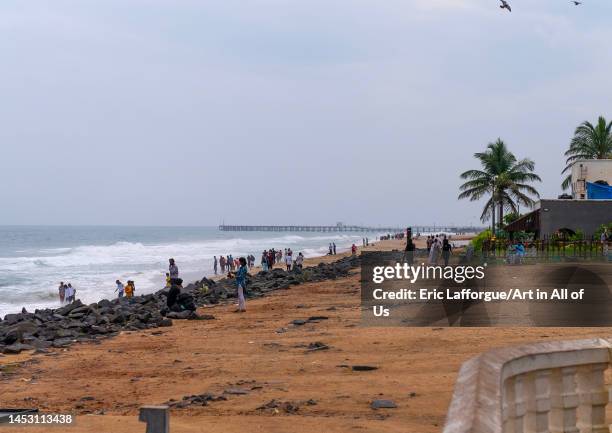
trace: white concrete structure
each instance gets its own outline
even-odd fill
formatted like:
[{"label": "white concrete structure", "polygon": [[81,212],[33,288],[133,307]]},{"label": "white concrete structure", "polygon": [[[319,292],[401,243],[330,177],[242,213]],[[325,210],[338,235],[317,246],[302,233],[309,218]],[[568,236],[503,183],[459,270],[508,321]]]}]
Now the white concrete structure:
[{"label": "white concrete structure", "polygon": [[604,371],[610,366],[612,345],[605,339],[537,343],[521,347],[497,349],[483,354],[464,363],[460,371],[443,433],[609,433],[605,412],[609,394],[604,382]]},{"label": "white concrete structure", "polygon": [[571,169],[571,179],[572,195],[574,199],[587,199],[586,182],[595,183],[599,181],[605,182],[609,185],[612,185],[612,159],[595,159],[593,160],[579,160],[574,163]]}]

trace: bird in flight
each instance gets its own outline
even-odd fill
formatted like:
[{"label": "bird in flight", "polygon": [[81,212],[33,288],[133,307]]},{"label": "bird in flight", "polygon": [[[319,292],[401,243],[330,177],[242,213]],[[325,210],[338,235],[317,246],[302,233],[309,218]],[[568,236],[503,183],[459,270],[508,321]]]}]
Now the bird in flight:
[{"label": "bird in flight", "polygon": [[511,11],[511,7],[507,1],[505,0],[500,0],[501,2],[500,8],[503,9],[507,9],[510,13]]},{"label": "bird in flight", "polygon": [[574,5],[578,6],[582,4],[582,2],[581,1],[571,0],[571,3],[574,3]]}]

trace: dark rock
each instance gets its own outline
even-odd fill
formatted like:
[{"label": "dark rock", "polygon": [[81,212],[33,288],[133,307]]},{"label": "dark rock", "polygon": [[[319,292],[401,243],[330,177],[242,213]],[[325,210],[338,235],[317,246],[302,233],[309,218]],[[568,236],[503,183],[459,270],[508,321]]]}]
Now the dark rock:
[{"label": "dark rock", "polygon": [[171,319],[169,318],[163,318],[165,319],[161,319],[158,323],[158,326],[163,327],[168,327],[173,325],[173,323]]},{"label": "dark rock", "polygon": [[200,315],[196,314],[192,316],[194,317],[190,317],[190,319],[195,320],[215,320],[215,316],[214,315],[206,314],[202,314]]},{"label": "dark rock", "polygon": [[67,347],[73,343],[73,339],[71,338],[61,338],[53,341],[52,346],[58,348],[62,348]]},{"label": "dark rock", "polygon": [[83,306],[72,309],[68,314],[68,316],[72,318],[78,315],[82,318],[87,312],[88,314],[91,310],[89,306]]},{"label": "dark rock", "polygon": [[72,311],[78,308],[83,306],[82,302],[80,300],[76,300],[70,304],[66,305],[63,307],[56,309],[56,313],[61,315],[63,316],[67,315]]},{"label": "dark rock", "polygon": [[14,344],[4,347],[3,352],[5,354],[18,354],[25,350],[30,350],[34,349],[32,346],[24,344],[18,343],[14,343]]},{"label": "dark rock", "polygon": [[351,367],[353,371],[371,371],[379,369],[377,368],[379,367],[364,365],[355,365]]},{"label": "dark rock", "polygon": [[310,343],[308,346],[308,351],[313,351],[328,350],[329,348],[329,346],[321,342],[313,342],[315,343]]},{"label": "dark rock", "polygon": [[373,400],[371,403],[371,408],[376,410],[377,409],[386,409],[397,408],[397,405],[392,400],[376,399],[378,400]]},{"label": "dark rock", "polygon": [[307,320],[300,319],[296,319],[291,322],[292,324],[297,326],[301,326],[307,323]]},{"label": "dark rock", "polygon": [[193,313],[192,311],[184,310],[186,311],[176,312],[169,312],[166,316],[167,318],[176,319],[187,319],[191,317]]},{"label": "dark rock", "polygon": [[249,393],[249,391],[245,389],[239,388],[230,388],[225,390],[224,389],[224,394],[235,395],[245,395]]},{"label": "dark rock", "polygon": [[282,410],[287,413],[293,414],[299,412],[299,404],[295,403],[296,402],[281,401],[274,399],[267,403],[257,408],[257,410],[278,409]]}]

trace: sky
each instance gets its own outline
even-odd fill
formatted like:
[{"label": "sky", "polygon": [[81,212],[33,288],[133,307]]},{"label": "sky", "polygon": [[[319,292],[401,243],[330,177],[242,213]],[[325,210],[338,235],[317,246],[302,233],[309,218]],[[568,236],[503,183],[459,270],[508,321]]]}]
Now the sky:
[{"label": "sky", "polygon": [[216,225],[221,222],[239,224],[419,224],[478,224],[483,202],[457,201],[460,172],[479,167],[472,155],[500,136],[518,158],[531,157],[543,182],[537,186],[543,198],[559,195],[565,151],[577,125],[602,115],[612,119],[612,53],[610,49],[612,4],[609,0],[586,0],[579,8],[564,0],[512,0],[512,13],[499,9],[497,0],[165,0],[3,0],[0,4],[0,143],[1,155],[0,224]]}]

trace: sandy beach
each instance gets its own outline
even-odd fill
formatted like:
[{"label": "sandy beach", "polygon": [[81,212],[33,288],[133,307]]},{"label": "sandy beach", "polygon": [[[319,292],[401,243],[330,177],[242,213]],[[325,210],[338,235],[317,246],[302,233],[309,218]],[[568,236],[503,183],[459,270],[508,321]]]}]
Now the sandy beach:
[{"label": "sandy beach", "polygon": [[[74,413],[77,423],[64,431],[85,432],[126,432],[144,431],[144,425],[137,421],[138,408],[143,405],[158,404],[196,394],[209,393],[226,399],[171,410],[171,432],[239,432],[244,431],[279,432],[349,431],[378,432],[404,431],[437,432],[442,428],[458,370],[462,362],[490,348],[535,341],[605,336],[609,328],[505,328],[360,328],[359,269],[346,278],[320,283],[309,283],[272,293],[264,298],[249,301],[247,314],[234,314],[234,305],[221,305],[200,309],[200,313],[215,315],[214,321],[174,321],[173,327],[125,333],[97,344],[85,343],[39,355],[28,353],[12,356],[0,356],[0,376],[3,391],[3,407],[37,407],[45,413]],[[369,405],[373,399],[392,399],[398,408],[373,410]],[[383,241],[369,249],[393,249],[402,247],[402,241]],[[291,324],[292,320],[324,315],[327,319],[298,326]],[[324,343],[328,350],[308,350],[311,343]],[[355,365],[377,367],[371,371],[353,371]],[[23,431],[21,427],[2,426],[4,432]],[[316,262],[338,259],[330,256],[312,260]],[[29,427],[27,431],[42,432],[49,429]]]}]

